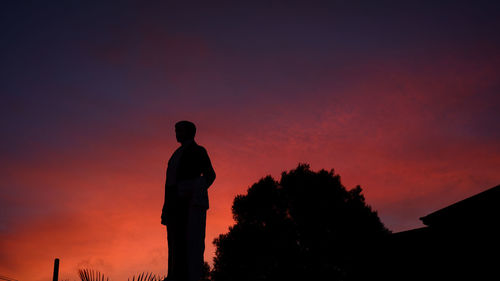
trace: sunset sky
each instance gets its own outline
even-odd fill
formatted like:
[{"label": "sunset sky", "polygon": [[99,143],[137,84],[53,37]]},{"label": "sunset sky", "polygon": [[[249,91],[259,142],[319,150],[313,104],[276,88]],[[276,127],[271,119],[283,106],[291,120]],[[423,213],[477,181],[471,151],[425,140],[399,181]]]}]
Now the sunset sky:
[{"label": "sunset sky", "polygon": [[334,169],[347,189],[362,186],[367,203],[377,211],[383,223],[394,232],[423,226],[418,218],[500,183],[500,5],[498,1],[263,1],[204,1],[179,6],[178,1],[117,1],[113,4],[75,0],[49,4],[45,1],[1,1],[0,15],[0,275],[22,280],[42,281],[51,279],[54,258],[61,258],[60,279],[76,281],[78,268],[93,268],[118,281],[143,271],[167,274],[166,230],[160,223],[167,161],[177,146],[173,125],[180,120],[191,120],[198,126],[196,141],[207,149],[218,177],[210,190],[205,258],[211,265],[215,250],[211,241],[233,224],[231,205],[235,195],[245,193],[249,186],[267,174],[279,180],[281,172],[295,168],[298,163],[309,163],[312,170]]}]

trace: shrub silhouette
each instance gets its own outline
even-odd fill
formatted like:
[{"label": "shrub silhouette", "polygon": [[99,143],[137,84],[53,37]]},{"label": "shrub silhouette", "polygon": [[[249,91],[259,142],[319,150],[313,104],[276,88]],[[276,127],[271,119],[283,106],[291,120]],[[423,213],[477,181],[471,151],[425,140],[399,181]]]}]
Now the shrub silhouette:
[{"label": "shrub silhouette", "polygon": [[308,164],[299,164],[297,168],[288,172],[283,172],[279,183],[268,175],[250,187],[246,195],[239,195],[235,197],[232,208],[235,225],[229,228],[229,232],[215,239],[216,254],[211,275],[213,281],[246,280],[312,280],[316,279],[343,280],[363,279],[369,274],[371,261],[375,258],[375,245],[389,233],[378,217],[377,213],[366,204],[361,187],[357,186],[349,191],[341,184],[340,176],[331,171],[321,170],[317,172],[311,171]]}]

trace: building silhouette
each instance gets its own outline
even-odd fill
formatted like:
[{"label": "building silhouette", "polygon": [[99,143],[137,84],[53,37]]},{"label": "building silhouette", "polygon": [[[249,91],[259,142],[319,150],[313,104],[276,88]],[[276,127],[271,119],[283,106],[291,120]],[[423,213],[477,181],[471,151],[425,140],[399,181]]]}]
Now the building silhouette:
[{"label": "building silhouette", "polygon": [[426,226],[421,228],[395,233],[390,237],[384,254],[385,258],[380,261],[378,274],[390,280],[500,280],[500,276],[498,267],[500,259],[499,245],[500,231],[500,184],[485,191],[446,207],[420,218]]}]

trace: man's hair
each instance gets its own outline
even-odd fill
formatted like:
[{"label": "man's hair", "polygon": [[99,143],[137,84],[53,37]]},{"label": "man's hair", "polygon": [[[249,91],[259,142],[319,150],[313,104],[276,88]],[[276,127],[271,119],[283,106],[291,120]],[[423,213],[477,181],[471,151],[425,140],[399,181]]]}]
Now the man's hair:
[{"label": "man's hair", "polygon": [[195,124],[189,121],[183,120],[184,121],[180,121],[175,124],[175,128],[181,128],[185,129],[187,134],[189,138],[193,138],[194,139],[196,132],[196,128]]}]

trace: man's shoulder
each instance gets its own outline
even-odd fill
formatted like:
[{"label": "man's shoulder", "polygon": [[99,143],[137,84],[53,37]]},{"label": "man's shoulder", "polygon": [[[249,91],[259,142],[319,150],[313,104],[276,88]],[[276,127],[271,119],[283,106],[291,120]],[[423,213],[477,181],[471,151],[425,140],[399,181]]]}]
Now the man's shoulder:
[{"label": "man's shoulder", "polygon": [[189,151],[189,153],[206,153],[206,149],[202,146],[196,143],[193,143],[191,144],[184,149],[187,151]]},{"label": "man's shoulder", "polygon": [[197,152],[195,153],[206,154],[207,152],[207,150],[205,149],[206,148],[198,144],[195,144],[193,149]]},{"label": "man's shoulder", "polygon": [[197,148],[202,151],[206,151],[205,147],[201,145],[197,144]]},{"label": "man's shoulder", "polygon": [[173,157],[173,156],[182,152],[183,148],[184,147],[180,146],[176,148],[173,152],[171,157]]}]

